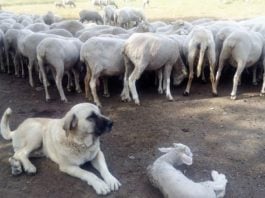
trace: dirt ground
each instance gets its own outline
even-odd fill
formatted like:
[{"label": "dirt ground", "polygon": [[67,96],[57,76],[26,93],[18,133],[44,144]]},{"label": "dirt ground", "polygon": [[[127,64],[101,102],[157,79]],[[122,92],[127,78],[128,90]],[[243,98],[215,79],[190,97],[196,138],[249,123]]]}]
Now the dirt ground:
[{"label": "dirt ground", "polygon": [[[172,89],[175,102],[168,102],[165,97],[158,95],[154,87],[150,86],[143,87],[139,83],[141,106],[137,106],[132,103],[121,103],[119,96],[121,85],[115,88],[113,84],[111,88],[111,98],[100,98],[104,106],[103,112],[114,120],[114,126],[112,132],[102,137],[101,146],[110,170],[122,183],[122,187],[117,192],[113,192],[106,197],[113,198],[158,198],[163,196],[158,191],[150,185],[146,175],[146,167],[154,161],[160,154],[157,148],[161,146],[169,146],[174,142],[180,142],[189,146],[194,154],[194,165],[184,168],[187,176],[197,181],[209,180],[211,170],[215,169],[226,175],[228,180],[226,198],[265,198],[265,98],[259,97],[260,85],[256,87],[244,82],[239,89],[239,98],[235,101],[230,100],[229,96],[232,86],[232,78],[228,78],[228,83],[222,82],[219,88],[219,97],[213,98],[210,91],[210,84],[193,83],[190,97],[182,97],[185,85]],[[47,158],[32,159],[38,170],[36,176],[30,176],[25,174],[15,177],[11,175],[11,170],[7,158],[13,154],[10,142],[0,139],[0,197],[28,197],[48,197],[52,198],[85,197],[93,198],[98,197],[93,189],[84,182],[60,172],[57,165]],[[64,104],[59,101],[58,93],[55,87],[50,88],[53,99],[50,103],[45,103],[44,90],[31,88],[26,80],[0,73],[0,115],[8,106],[14,110],[11,119],[11,128],[13,129],[27,117],[60,117],[75,104],[86,101],[83,94],[69,93],[65,92],[70,103]],[[91,166],[87,163],[83,168],[91,170]]]}]

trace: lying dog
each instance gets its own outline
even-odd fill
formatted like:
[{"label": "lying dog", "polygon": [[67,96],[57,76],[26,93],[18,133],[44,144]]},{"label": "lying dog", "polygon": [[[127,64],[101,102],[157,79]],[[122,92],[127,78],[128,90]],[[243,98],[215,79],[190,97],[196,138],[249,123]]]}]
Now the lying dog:
[{"label": "lying dog", "polygon": [[[7,140],[11,139],[15,153],[9,160],[12,170],[13,176],[22,173],[23,168],[26,173],[32,174],[36,173],[36,168],[29,160],[30,155],[40,151],[47,157],[58,164],[61,171],[85,181],[95,189],[96,193],[105,195],[112,191],[118,190],[121,185],[120,183],[108,170],[104,156],[100,148],[99,138],[103,133],[111,131],[113,123],[110,119],[101,114],[97,106],[89,103],[82,103],[74,106],[69,110],[63,118],[59,119],[37,118],[29,118],[22,122],[15,131],[10,131],[9,124],[10,116],[12,112],[10,108],[6,110],[1,120],[1,135]],[[92,165],[99,171],[104,181],[92,173],[82,169],[78,166],[88,161],[91,161]]]}]

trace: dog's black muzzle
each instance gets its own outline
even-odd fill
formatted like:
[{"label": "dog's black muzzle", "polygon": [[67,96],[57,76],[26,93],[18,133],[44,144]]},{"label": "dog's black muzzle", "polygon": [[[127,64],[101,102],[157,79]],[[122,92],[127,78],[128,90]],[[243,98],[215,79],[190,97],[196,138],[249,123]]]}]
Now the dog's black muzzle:
[{"label": "dog's black muzzle", "polygon": [[113,123],[114,122],[109,119],[105,117],[97,117],[97,119],[95,121],[95,134],[96,136],[100,136],[104,133],[106,132],[110,132],[112,128],[113,124]]}]

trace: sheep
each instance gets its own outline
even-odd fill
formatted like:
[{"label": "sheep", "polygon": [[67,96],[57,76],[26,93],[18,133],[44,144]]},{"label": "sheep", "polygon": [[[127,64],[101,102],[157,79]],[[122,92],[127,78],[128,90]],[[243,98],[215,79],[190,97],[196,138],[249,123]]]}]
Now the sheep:
[{"label": "sheep", "polygon": [[[225,40],[220,54],[219,61],[219,66],[218,70],[216,74],[216,91],[219,82],[222,70],[226,61],[228,61],[233,66],[237,68],[236,72],[233,79],[233,88],[231,94],[231,99],[235,100],[237,97],[237,88],[239,79],[243,70],[255,64],[260,61],[263,62],[263,66],[265,64],[264,60],[264,40],[263,36],[259,33],[250,31],[242,30],[238,30],[231,33]],[[255,83],[256,79],[253,79],[253,83]]]},{"label": "sheep", "polygon": [[85,89],[86,97],[90,99],[92,98],[89,88],[90,87],[93,97],[95,104],[100,107],[102,106],[97,95],[96,86],[96,82],[100,76],[104,76],[103,83],[104,81],[104,96],[109,97],[109,93],[107,85],[107,81],[106,76],[111,76],[122,75],[124,72],[124,62],[122,54],[122,51],[125,40],[117,38],[99,37],[93,37],[95,38],[88,39],[83,45],[81,49],[80,56],[80,60],[86,64],[87,72],[85,79]]},{"label": "sheep", "polygon": [[131,92],[133,99],[136,104],[140,105],[140,103],[136,88],[135,83],[140,77],[144,70],[163,70],[164,76],[164,87],[163,87],[166,92],[166,96],[169,100],[173,100],[170,89],[170,76],[173,65],[177,64],[180,65],[178,61],[182,61],[180,55],[179,51],[179,47],[176,41],[164,35],[155,34],[151,33],[135,33],[127,40],[126,40],[123,51],[125,65],[124,84],[123,90],[121,94],[121,99],[124,101],[131,101],[129,90]]},{"label": "sheep", "polygon": [[106,26],[106,24],[110,25],[114,25],[115,23],[114,21],[115,7],[111,5],[108,5],[104,7],[104,11],[103,16],[104,23]]},{"label": "sheep", "polygon": [[5,38],[4,32],[0,30],[0,71],[4,71],[3,72],[5,71],[3,60],[4,56],[4,36]]},{"label": "sheep", "polygon": [[73,1],[75,0],[66,0],[64,3],[64,4],[70,6],[68,7],[72,7],[75,8],[76,6],[75,2]]},{"label": "sheep", "polygon": [[39,33],[34,33],[24,37],[19,43],[18,41],[18,49],[21,54],[25,57],[28,58],[28,67],[29,83],[31,87],[34,87],[33,77],[32,72],[34,64],[35,62],[36,64],[37,57],[36,53],[36,49],[40,42],[44,39],[48,37],[60,37],[58,36],[53,34]]},{"label": "sheep", "polygon": [[54,16],[53,12],[49,11],[44,15],[42,16],[43,20],[44,20],[45,24],[50,25],[55,22],[55,14]]},{"label": "sheep", "polygon": [[28,29],[34,32],[37,32],[49,30],[49,25],[47,25],[44,23],[33,23],[35,24],[31,24],[25,27],[25,29]]},{"label": "sheep", "polygon": [[156,32],[158,33],[171,34],[183,34],[181,35],[188,34],[190,32],[193,27],[194,26],[190,23],[182,20],[179,20],[172,23],[173,24],[166,25],[156,28]]},{"label": "sheep", "polygon": [[65,6],[63,2],[61,1],[55,1],[54,3],[55,7],[60,8],[65,8]]},{"label": "sheep", "polygon": [[50,96],[48,91],[47,76],[46,78],[45,67],[47,65],[49,65],[53,71],[56,84],[58,90],[62,101],[67,102],[63,89],[62,85],[62,81],[63,75],[65,71],[72,71],[74,75],[76,92],[81,93],[81,89],[79,83],[79,73],[78,64],[80,60],[80,51],[82,43],[79,39],[73,38],[66,39],[62,38],[46,38],[41,41],[38,46],[36,50],[37,56],[40,72],[42,75],[46,101],[50,101]]},{"label": "sheep", "polygon": [[82,22],[82,23],[86,21],[90,22],[90,21],[94,22],[98,24],[102,24],[104,23],[102,17],[100,15],[97,11],[85,10],[81,10],[79,13],[80,18],[80,22]]},{"label": "sheep", "polygon": [[178,169],[174,167],[174,165],[179,166],[183,164],[191,165],[193,161],[193,155],[189,147],[185,145],[178,143],[174,143],[173,147],[165,148],[159,148],[159,152],[165,153],[157,159],[156,158],[155,162],[147,167],[147,174],[150,181],[155,187],[159,189],[166,198],[223,198],[225,195],[227,180],[225,174],[219,174],[217,171],[213,170],[211,174],[213,181],[209,181],[201,182],[197,183],[188,178]]},{"label": "sheep", "polygon": [[85,28],[83,24],[76,20],[65,20],[63,21],[57,22],[52,24],[50,27],[50,29],[65,29],[70,32],[74,35],[76,34],[76,32],[80,31],[80,30]]},{"label": "sheep", "polygon": [[73,37],[73,35],[68,31],[64,29],[50,29],[52,30],[43,31],[43,33],[52,34],[53,34],[65,37]]},{"label": "sheep", "polygon": [[143,8],[147,8],[145,7],[150,4],[150,0],[143,0]]},{"label": "sheep", "polygon": [[[9,52],[10,53],[14,62],[15,72],[15,76],[19,77],[19,70],[18,66],[19,66],[17,62],[20,60],[22,60],[21,55],[18,48],[18,43],[24,39],[27,36],[33,33],[32,31],[25,29],[20,30],[14,29],[9,29],[5,34],[4,42],[7,67],[7,71],[9,75],[11,72],[9,56]],[[25,76],[23,64],[21,62],[21,66],[22,76],[23,78]]]},{"label": "sheep", "polygon": [[202,72],[203,76],[203,80],[205,79],[204,74],[203,69],[204,71],[203,61],[206,57],[208,59],[210,67],[210,78],[212,86],[212,92],[213,96],[217,96],[217,91],[215,85],[215,78],[214,76],[216,63],[215,44],[212,32],[204,27],[200,26],[195,26],[192,30],[187,37],[185,42],[185,46],[184,50],[185,56],[188,62],[189,68],[189,79],[185,90],[183,94],[184,96],[188,96],[190,93],[191,84],[193,79],[194,73],[194,62],[197,56],[197,54],[199,55],[198,59],[197,70],[197,77],[199,78]]},{"label": "sheep", "polygon": [[117,8],[118,8],[118,7],[114,0],[92,0],[92,4],[96,7],[97,6],[101,8],[101,9],[105,6],[111,5]]},{"label": "sheep", "polygon": [[139,10],[137,10],[133,8],[127,7],[123,7],[125,8],[117,9],[115,12],[114,16],[115,24],[118,26],[125,28],[130,28],[133,23],[135,23],[137,26],[141,21],[145,21],[146,19],[143,12]]}]

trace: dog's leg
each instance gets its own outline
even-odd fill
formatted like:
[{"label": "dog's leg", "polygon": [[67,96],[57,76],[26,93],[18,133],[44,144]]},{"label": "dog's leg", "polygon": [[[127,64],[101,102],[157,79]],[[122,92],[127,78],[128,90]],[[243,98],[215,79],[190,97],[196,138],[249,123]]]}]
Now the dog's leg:
[{"label": "dog's leg", "polygon": [[23,172],[22,167],[20,161],[19,161],[12,157],[10,157],[9,160],[9,162],[11,166],[12,175],[16,176],[17,175],[21,174]]},{"label": "dog's leg", "polygon": [[72,166],[68,165],[70,166],[60,166],[60,170],[74,177],[80,178],[81,180],[85,181],[94,188],[97,194],[101,195],[105,195],[109,193],[110,192],[110,188],[108,186],[104,181],[99,178],[94,174],[90,172],[84,170],[77,166]]},{"label": "dog's leg", "polygon": [[97,155],[93,161],[91,161],[92,165],[99,171],[104,180],[108,185],[110,189],[110,190],[114,191],[118,190],[118,189],[121,185],[121,183],[109,172],[105,159],[104,155],[102,151],[99,151]]}]

